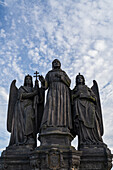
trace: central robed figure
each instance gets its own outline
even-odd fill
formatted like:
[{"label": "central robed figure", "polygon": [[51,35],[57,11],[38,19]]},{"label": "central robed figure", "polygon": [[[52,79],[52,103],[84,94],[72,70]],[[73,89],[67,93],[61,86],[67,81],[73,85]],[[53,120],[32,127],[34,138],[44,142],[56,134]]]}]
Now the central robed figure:
[{"label": "central robed figure", "polygon": [[61,68],[61,64],[59,60],[55,59],[52,63],[52,70],[48,72],[45,78],[45,80],[41,75],[39,78],[44,88],[49,90],[48,91],[47,96],[46,103],[43,115],[41,126],[41,128],[52,127],[67,127],[68,129],[72,129],[72,119],[71,112],[70,93],[70,89],[69,89],[71,81],[67,75]]}]

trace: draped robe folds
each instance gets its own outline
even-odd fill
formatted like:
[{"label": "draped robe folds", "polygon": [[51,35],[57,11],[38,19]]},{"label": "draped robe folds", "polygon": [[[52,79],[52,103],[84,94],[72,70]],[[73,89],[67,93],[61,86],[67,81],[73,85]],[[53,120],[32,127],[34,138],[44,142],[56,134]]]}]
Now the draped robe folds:
[{"label": "draped robe folds", "polygon": [[77,94],[81,95],[80,96],[73,99],[73,113],[75,124],[75,129],[77,125],[78,127],[77,126],[78,139],[79,147],[86,145],[94,145],[101,144],[103,143],[102,138],[100,132],[100,128],[98,119],[98,115],[95,102],[91,99],[93,98],[96,102],[96,97],[91,89],[89,88],[85,85],[84,85],[80,87],[79,86],[74,88],[73,92],[73,96]]},{"label": "draped robe folds", "polygon": [[49,71],[46,76],[45,79],[45,86],[46,90],[48,87],[47,100],[46,98],[46,103],[42,120],[41,127],[45,126],[60,127],[67,127],[70,129],[72,129],[72,119],[71,112],[70,95],[70,91],[69,87],[71,82],[69,78],[65,72],[60,69],[54,69],[50,71]]},{"label": "draped robe folds", "polygon": [[12,145],[17,144],[15,145],[23,144],[26,138],[26,136],[30,135],[34,133],[34,119],[35,117],[33,107],[33,98],[32,89],[31,87],[21,86],[18,91],[18,99],[15,105],[13,118],[12,123],[12,129],[11,133],[10,144],[8,145]]}]

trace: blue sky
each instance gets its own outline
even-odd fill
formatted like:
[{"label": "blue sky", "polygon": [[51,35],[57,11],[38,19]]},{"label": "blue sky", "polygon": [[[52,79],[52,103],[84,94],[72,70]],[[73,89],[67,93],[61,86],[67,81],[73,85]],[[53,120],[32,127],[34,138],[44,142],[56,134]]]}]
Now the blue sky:
[{"label": "blue sky", "polygon": [[[97,80],[99,87],[102,106],[104,126],[104,135],[103,137],[104,141],[113,152],[113,80],[113,0],[38,0],[0,0],[0,80],[1,78],[0,85],[0,153],[8,144],[10,134],[7,132],[6,127],[7,107],[10,84],[15,78],[17,81],[17,87],[21,86],[25,75],[29,74],[33,75],[36,70],[44,76],[51,68],[51,63],[56,57],[62,62],[62,69],[65,70],[71,79],[71,90],[74,86],[76,76],[79,72],[85,76],[86,84],[91,88],[93,79]],[[76,145],[75,140],[72,144]]]}]

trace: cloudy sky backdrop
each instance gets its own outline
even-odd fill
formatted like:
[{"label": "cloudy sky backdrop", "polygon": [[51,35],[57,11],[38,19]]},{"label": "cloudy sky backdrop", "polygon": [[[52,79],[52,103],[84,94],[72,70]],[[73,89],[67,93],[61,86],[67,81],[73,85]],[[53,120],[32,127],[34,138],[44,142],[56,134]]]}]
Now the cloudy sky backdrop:
[{"label": "cloudy sky backdrop", "polygon": [[[91,88],[93,79],[97,80],[99,87],[102,107],[104,126],[104,141],[113,152],[113,1],[111,0],[40,0],[0,0],[0,152],[8,145],[9,139],[9,134],[6,129],[6,125],[7,109],[9,90],[12,80],[17,79],[17,87],[21,86],[25,75],[29,74],[33,75],[36,70],[41,74],[44,75],[51,69],[51,63],[56,57],[62,62],[62,69],[65,70],[71,79],[71,90],[74,86],[76,76],[79,72],[85,76],[86,84]],[[76,141],[72,143],[75,145]]]}]

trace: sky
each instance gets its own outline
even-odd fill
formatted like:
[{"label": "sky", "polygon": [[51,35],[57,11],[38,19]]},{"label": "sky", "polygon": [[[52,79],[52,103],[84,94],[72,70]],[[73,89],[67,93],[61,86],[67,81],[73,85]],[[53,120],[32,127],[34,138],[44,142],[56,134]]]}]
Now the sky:
[{"label": "sky", "polygon": [[[0,0],[0,81],[0,153],[8,146],[10,135],[7,131],[6,123],[7,117],[7,112],[9,93],[10,85],[13,80],[16,79],[16,85],[18,88],[23,84],[24,76],[28,74],[33,76],[35,71],[38,71],[41,75],[45,76],[48,71],[51,70],[51,63],[56,58],[60,60],[62,65],[62,69],[67,73],[71,80],[71,89],[73,89],[75,85],[75,77],[80,72],[85,78],[87,86],[90,87],[93,85],[93,80],[97,81],[99,88],[101,101],[104,126],[104,134],[103,139],[113,153],[113,81],[113,0],[39,0]],[[76,138],[73,144],[76,148]]]}]

